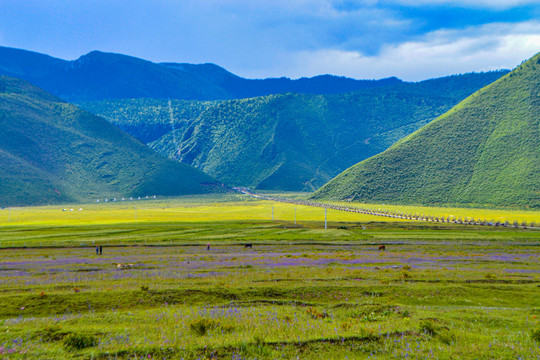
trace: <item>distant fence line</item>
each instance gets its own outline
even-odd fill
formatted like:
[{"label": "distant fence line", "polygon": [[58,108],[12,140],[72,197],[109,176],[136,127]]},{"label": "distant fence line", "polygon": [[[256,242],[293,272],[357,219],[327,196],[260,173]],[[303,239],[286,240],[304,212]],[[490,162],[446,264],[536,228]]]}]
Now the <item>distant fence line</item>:
[{"label": "distant fence line", "polygon": [[470,225],[521,228],[526,229],[530,228],[539,229],[534,221],[527,224],[527,221],[499,221],[482,219],[475,219],[471,217],[455,217],[451,215],[444,217],[439,217],[423,214],[407,214],[397,211],[379,210],[375,210],[367,208],[347,206],[317,202],[306,200],[293,199],[259,194],[244,190],[239,190],[244,194],[259,198],[266,200],[293,204],[323,208],[349,212],[360,213],[369,215],[417,221],[421,221],[443,223],[448,223]]}]

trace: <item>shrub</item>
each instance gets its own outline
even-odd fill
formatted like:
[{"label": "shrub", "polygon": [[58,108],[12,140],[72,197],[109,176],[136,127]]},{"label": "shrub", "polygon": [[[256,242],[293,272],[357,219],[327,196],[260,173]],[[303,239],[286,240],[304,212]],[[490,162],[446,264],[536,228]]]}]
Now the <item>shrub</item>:
[{"label": "shrub", "polygon": [[260,346],[265,344],[266,340],[266,335],[255,335],[254,337],[254,341],[255,345]]},{"label": "shrub", "polygon": [[367,304],[361,307],[363,308],[353,312],[352,316],[362,321],[373,322],[381,321],[392,316],[396,316],[401,314],[401,308],[397,306],[393,305],[385,305]]},{"label": "shrub", "polygon": [[539,343],[540,343],[540,328],[531,331],[531,339]]},{"label": "shrub", "polygon": [[223,333],[230,333],[234,331],[235,330],[235,326],[233,325],[225,325],[221,324],[220,323],[219,328]]},{"label": "shrub", "polygon": [[409,318],[411,315],[410,311],[409,310],[405,310],[398,313],[402,316],[401,317],[405,318]]},{"label": "shrub", "polygon": [[96,337],[90,334],[78,333],[71,333],[66,335],[63,341],[64,347],[70,350],[78,350],[90,347],[97,345],[97,341]]},{"label": "shrub", "polygon": [[411,274],[407,273],[409,272],[404,271],[402,274],[402,279],[408,279],[412,278]]},{"label": "shrub", "polygon": [[424,320],[420,323],[419,328],[420,332],[424,333],[428,335],[433,336],[437,334],[438,327],[432,322],[427,320]]},{"label": "shrub", "polygon": [[206,335],[209,330],[212,330],[217,328],[220,326],[220,322],[216,320],[212,319],[200,319],[190,324],[190,329],[195,333],[200,336]]},{"label": "shrub", "polygon": [[437,333],[437,337],[439,341],[447,345],[450,345],[456,341],[456,335],[452,332],[448,330],[444,329],[438,334]]},{"label": "shrub", "polygon": [[36,337],[41,339],[43,341],[48,342],[59,341],[64,339],[69,333],[70,332],[63,331],[61,327],[62,326],[56,325],[58,324],[54,324],[46,327],[38,331],[35,335]]},{"label": "shrub", "polygon": [[325,311],[321,313],[316,309],[312,307],[309,307],[306,311],[309,316],[314,319],[319,319],[326,318],[329,316],[327,312]]},{"label": "shrub", "polygon": [[145,292],[149,291],[149,287],[144,285],[141,286],[141,291]]},{"label": "shrub", "polygon": [[354,327],[354,324],[352,320],[348,320],[348,321],[341,323],[341,330],[343,331],[347,331]]}]

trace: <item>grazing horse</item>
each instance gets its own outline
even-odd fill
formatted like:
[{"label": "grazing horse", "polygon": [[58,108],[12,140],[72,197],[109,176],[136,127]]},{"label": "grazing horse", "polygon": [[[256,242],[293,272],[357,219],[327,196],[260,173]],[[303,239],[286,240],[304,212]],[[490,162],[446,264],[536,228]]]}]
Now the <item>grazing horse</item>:
[{"label": "grazing horse", "polygon": [[245,244],[244,247],[247,248],[252,248],[252,244],[250,242],[249,244]]},{"label": "grazing horse", "polygon": [[385,251],[385,245],[379,245],[378,250],[379,252],[381,250]]}]

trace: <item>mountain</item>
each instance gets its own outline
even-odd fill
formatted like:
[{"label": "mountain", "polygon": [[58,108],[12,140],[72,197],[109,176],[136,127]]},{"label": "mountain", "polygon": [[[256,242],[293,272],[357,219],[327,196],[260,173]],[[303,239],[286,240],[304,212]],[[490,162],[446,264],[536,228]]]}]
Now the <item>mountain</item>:
[{"label": "mountain", "polygon": [[12,48],[0,47],[0,74],[19,78],[27,80],[49,92],[70,102],[108,99],[113,98],[163,98],[200,99],[229,97],[229,94],[218,86],[198,78],[186,72],[174,70],[148,61],[124,55],[94,51],[87,54],[74,61],[67,61],[36,53]]},{"label": "mountain", "polygon": [[229,99],[236,99],[286,93],[292,92],[310,94],[329,94],[344,93],[373,88],[397,85],[403,82],[397,78],[393,77],[377,80],[358,80],[350,78],[331,75],[321,75],[310,78],[302,78],[294,80],[285,77],[279,78],[255,79],[245,79],[233,74],[214,64],[208,64],[162,63],[163,66],[179,70],[188,72],[204,80],[220,86],[230,94]]},{"label": "mountain", "polygon": [[202,101],[150,99],[112,99],[100,101],[84,102],[80,102],[78,105],[90,112],[106,119],[124,131],[135,137],[144,143],[150,143],[160,138],[173,130],[184,129],[196,119],[197,119],[204,110],[217,105],[221,101]]},{"label": "mountain", "polygon": [[214,64],[155,63],[126,55],[93,51],[72,62],[29,51],[4,47],[0,47],[0,74],[24,79],[67,101],[74,102],[83,102],[109,99],[144,98],[199,100],[233,99],[291,92],[319,94],[341,93],[376,87],[400,84],[401,80],[394,78],[378,80],[359,80],[329,75],[293,80],[287,78],[271,79],[245,79],[233,74]]},{"label": "mountain", "polygon": [[384,152],[349,168],[312,195],[319,199],[352,199],[365,202],[381,202],[403,204],[478,206],[498,206],[540,209],[540,53],[496,82],[478,91],[429,124],[400,141]]},{"label": "mountain", "polygon": [[0,184],[0,206],[58,203],[62,202],[85,201],[95,198],[148,195],[174,195],[209,192],[215,179],[187,165],[167,159],[147,148],[146,146],[102,119],[63,101],[25,81],[0,75]]},{"label": "mountain", "polygon": [[135,99],[82,103],[84,108],[103,117],[147,143],[158,152],[196,167],[229,184],[247,186],[263,189],[300,190],[315,190],[348,167],[384,150],[398,140],[426,124],[478,89],[500,78],[505,72],[458,75],[415,83],[400,83],[394,86],[367,89],[353,93],[328,95],[284,94],[238,100],[199,102],[179,100]]}]

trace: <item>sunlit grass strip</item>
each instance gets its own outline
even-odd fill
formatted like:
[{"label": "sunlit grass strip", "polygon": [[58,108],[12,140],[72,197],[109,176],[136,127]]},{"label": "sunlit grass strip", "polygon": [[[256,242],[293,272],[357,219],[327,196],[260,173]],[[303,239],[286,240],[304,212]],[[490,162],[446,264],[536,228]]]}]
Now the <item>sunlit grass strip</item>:
[{"label": "sunlit grass strip", "polygon": [[409,206],[377,204],[368,204],[341,202],[325,202],[309,201],[294,199],[290,199],[286,197],[275,197],[271,195],[256,195],[268,201],[278,201],[288,203],[292,202],[298,205],[303,203],[307,206],[332,209],[329,207],[336,206],[343,208],[335,211],[348,212],[359,211],[363,214],[394,220],[421,221],[432,221],[436,218],[454,221],[459,221],[459,223],[471,222],[476,223],[482,222],[503,223],[508,222],[508,225],[513,226],[514,222],[520,226],[523,224],[539,226],[540,212],[534,211],[520,211],[485,209],[450,208]]},{"label": "sunlit grass strip", "polygon": [[[164,206],[158,202],[145,202],[138,206],[130,204],[85,204],[68,207],[66,212],[62,210],[66,207],[58,206],[50,206],[15,208],[0,210],[0,225],[24,225],[28,224],[41,225],[62,225],[105,224],[143,222],[201,222],[224,221],[272,221],[272,212],[274,220],[294,222],[295,214],[297,222],[324,222],[324,209],[276,202],[261,201],[253,202],[229,202],[212,205],[204,204],[186,204],[180,201]],[[371,215],[333,211],[329,211],[328,216],[329,221],[350,222],[359,222],[382,221],[379,217]]]},{"label": "sunlit grass strip", "polygon": [[[225,221],[271,221],[273,212],[273,220],[285,221],[293,223],[296,218],[296,223],[309,222],[324,222],[324,209],[314,207],[270,201],[247,199],[239,197],[224,197],[219,195],[212,198],[205,196],[182,197],[159,200],[114,202],[86,204],[11,208],[0,209],[0,226],[33,224],[38,225],[80,225],[149,222],[202,222]],[[451,215],[456,219],[468,217],[505,222],[521,221],[540,223],[540,212],[536,211],[427,207],[390,205],[335,203],[343,206],[368,208],[375,211],[400,212],[406,214],[428,215],[435,217],[447,217]],[[328,209],[328,222],[410,222],[411,220],[384,217],[366,214],[346,212]]]},{"label": "sunlit grass strip", "polygon": [[[492,220],[504,222],[508,220],[511,223],[515,221],[531,223],[532,222],[540,223],[540,211],[495,209],[461,208],[452,207],[448,208],[444,207],[413,206],[397,205],[375,204],[356,204],[355,202],[354,206],[368,208],[376,211],[397,212],[407,214],[428,215],[434,217],[445,217],[452,216],[456,219],[460,218],[465,219],[469,218],[480,219]],[[343,206],[351,206],[351,204],[346,202],[335,202],[335,204]]]}]

